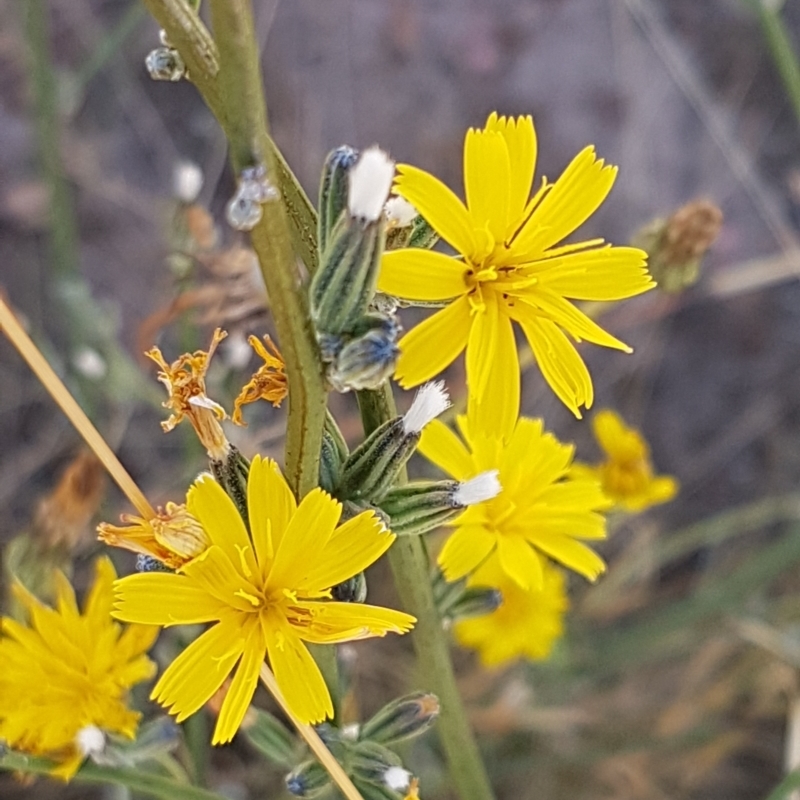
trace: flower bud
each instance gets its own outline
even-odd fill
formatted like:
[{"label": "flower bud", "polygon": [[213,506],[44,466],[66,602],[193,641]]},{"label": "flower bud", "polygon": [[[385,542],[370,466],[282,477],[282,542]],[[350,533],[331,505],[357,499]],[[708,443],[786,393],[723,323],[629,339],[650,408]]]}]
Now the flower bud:
[{"label": "flower bud", "polygon": [[483,473],[467,482],[445,481],[417,482],[390,489],[380,503],[380,507],[390,518],[389,528],[398,535],[420,535],[452,520],[467,507],[491,499],[501,491],[496,469]]},{"label": "flower bud", "polygon": [[373,432],[363,443],[350,454],[344,466],[342,480],[337,495],[339,499],[379,501],[392,485],[398,474],[415,450],[419,441],[422,429],[450,405],[449,398],[442,382],[434,382],[425,385],[418,392],[408,412],[403,416],[387,421]]},{"label": "flower bud", "polygon": [[137,732],[135,741],[116,736],[108,736],[104,748],[89,754],[92,760],[97,764],[108,767],[132,767],[165,755],[178,747],[181,742],[181,729],[170,716],[160,716],[142,725]]},{"label": "flower bud", "polygon": [[293,795],[304,798],[313,798],[323,793],[329,786],[330,781],[329,776],[324,767],[315,760],[310,760],[301,764],[285,777],[286,789]]},{"label": "flower bud", "polygon": [[321,348],[323,352],[333,344],[334,354],[330,360],[327,376],[329,382],[336,391],[345,392],[352,390],[375,389],[385,382],[394,372],[399,352],[397,342],[401,328],[393,316],[371,314],[363,317],[356,329],[364,331],[349,337],[341,337],[334,343],[335,337],[325,336],[325,345]]},{"label": "flower bud", "polygon": [[475,586],[464,589],[456,600],[450,606],[445,616],[452,620],[462,619],[489,614],[497,610],[503,604],[503,597],[501,591],[496,588]]},{"label": "flower bud", "polygon": [[356,162],[358,155],[357,151],[347,146],[342,146],[332,151],[327,157],[324,166],[319,198],[318,235],[318,245],[321,252],[325,250],[330,233],[347,205],[348,183],[347,175],[350,169]]},{"label": "flower bud", "polygon": [[385,210],[387,229],[385,250],[393,250],[410,247],[427,249],[433,246],[438,240],[438,235],[410,203],[400,196],[393,196],[386,203]]},{"label": "flower bud", "polygon": [[329,493],[334,494],[341,478],[342,468],[349,454],[349,450],[339,427],[331,413],[327,410],[325,424],[323,430],[320,455],[319,486]]},{"label": "flower bud", "polygon": [[402,759],[395,753],[383,745],[373,740],[363,739],[351,747],[348,757],[349,766],[354,778],[373,783],[388,785],[383,778],[389,768],[397,768],[402,769]]},{"label": "flower bud", "polygon": [[438,699],[435,695],[421,692],[416,692],[393,701],[386,705],[361,727],[360,738],[385,745],[393,745],[399,742],[422,734],[432,726],[439,714],[440,708]]},{"label": "flower bud", "polygon": [[250,463],[239,451],[235,446],[231,445],[229,451],[224,460],[211,460],[210,465],[214,477],[233,501],[246,523],[248,522],[247,499],[247,483],[250,467]]},{"label": "flower bud", "polygon": [[180,54],[176,49],[169,47],[160,47],[150,51],[145,60],[145,64],[151,79],[176,82],[182,79],[186,73],[186,67]]},{"label": "flower bud", "polygon": [[334,600],[341,602],[364,603],[367,597],[367,584],[365,574],[363,571],[332,588],[331,593]]},{"label": "flower bud", "polygon": [[[320,264],[311,283],[310,292],[311,313],[318,331],[331,334],[349,333],[367,311],[369,303],[374,293],[385,240],[385,227],[382,217],[382,209],[390,188],[394,167],[393,162],[379,148],[368,148],[347,172],[347,213],[341,212],[325,238],[325,244],[320,250]],[[333,214],[338,207],[338,200],[332,209]]]},{"label": "flower bud", "polygon": [[251,707],[253,713],[254,721],[242,729],[250,743],[272,762],[283,767],[291,767],[296,763],[296,759],[299,748],[299,742],[282,723],[271,714],[265,711]]}]

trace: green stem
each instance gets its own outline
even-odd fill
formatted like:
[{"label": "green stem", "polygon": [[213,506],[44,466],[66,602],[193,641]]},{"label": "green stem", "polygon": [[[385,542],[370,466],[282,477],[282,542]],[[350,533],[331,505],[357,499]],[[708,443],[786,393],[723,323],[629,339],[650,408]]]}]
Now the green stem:
[{"label": "green stem", "polygon": [[747,4],[755,11],[759,18],[763,33],[773,61],[779,73],[799,124],[800,122],[800,66],[785,24],[779,10],[765,0],[747,0]]},{"label": "green stem", "polygon": [[[213,792],[181,783],[171,778],[148,773],[140,769],[128,768],[115,768],[96,765],[88,760],[81,768],[74,778],[75,782],[114,784],[126,787],[139,793],[162,800],[224,800],[223,796]],[[0,769],[31,774],[49,775],[53,767],[53,763],[45,759],[12,752],[0,756]]]},{"label": "green stem", "polygon": [[[430,577],[430,565],[423,537],[416,536],[398,537],[389,551],[388,556],[398,593],[403,607],[416,616],[417,620],[412,636],[421,676],[429,682],[428,688],[440,699],[441,713],[437,725],[437,730],[445,752],[451,777],[462,800],[491,800],[493,794],[478,746],[472,732],[456,681],[446,636],[443,631],[441,619],[435,604]],[[386,384],[381,390],[358,392],[358,399],[366,436],[381,424],[397,414],[390,385]]]},{"label": "green stem", "polygon": [[[190,80],[194,83],[230,140],[233,140],[232,129],[237,123],[230,120],[232,110],[234,118],[239,112],[235,106],[226,109],[223,99],[217,46],[209,32],[187,0],[143,0],[144,4],[168,35],[170,41],[179,51],[187,67]],[[261,133],[265,161],[270,167],[280,189],[286,214],[291,222],[290,233],[294,250],[312,274],[316,268],[317,260],[315,214],[312,204],[265,128]]]}]

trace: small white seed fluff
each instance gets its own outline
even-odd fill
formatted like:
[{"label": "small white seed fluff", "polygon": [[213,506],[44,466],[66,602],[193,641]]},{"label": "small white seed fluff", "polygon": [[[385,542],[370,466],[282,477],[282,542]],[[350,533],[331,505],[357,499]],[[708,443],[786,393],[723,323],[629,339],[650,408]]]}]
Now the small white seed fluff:
[{"label": "small white seed fluff", "polygon": [[448,394],[444,387],[444,381],[436,381],[427,383],[419,389],[411,406],[403,418],[403,428],[406,435],[420,433],[427,424],[446,410],[451,405]]},{"label": "small white seed fluff", "polygon": [[340,734],[343,739],[350,741],[357,741],[360,730],[360,725],[357,723],[351,723],[341,727]]},{"label": "small white seed fluff", "polygon": [[78,750],[85,756],[90,756],[99,754],[104,751],[106,743],[106,738],[104,732],[99,728],[93,725],[89,725],[80,729],[77,733],[75,739],[75,743]]},{"label": "small white seed fluff", "polygon": [[459,484],[453,496],[453,501],[457,506],[465,507],[493,499],[499,494],[502,488],[498,478],[498,469],[484,472],[469,480]]},{"label": "small white seed fluff", "polygon": [[97,381],[103,379],[106,375],[108,371],[108,365],[102,355],[96,349],[86,346],[81,346],[75,353],[72,360],[74,367],[86,378]]},{"label": "small white seed fluff", "polygon": [[188,204],[195,202],[203,186],[204,178],[202,171],[198,165],[188,161],[181,161],[175,167],[173,173],[173,192],[176,198],[182,202]]},{"label": "small white seed fluff", "polygon": [[408,202],[405,198],[396,195],[390,197],[385,205],[385,212],[387,220],[390,226],[401,228],[409,226],[416,217],[418,213],[412,204]]},{"label": "small white seed fluff", "polygon": [[392,790],[400,792],[407,790],[410,784],[411,774],[408,770],[397,766],[393,766],[386,769],[383,775],[383,780],[386,786]]},{"label": "small white seed fluff", "polygon": [[348,173],[348,210],[351,216],[373,223],[380,218],[391,187],[394,174],[394,163],[385,152],[375,145],[363,151],[357,162]]}]

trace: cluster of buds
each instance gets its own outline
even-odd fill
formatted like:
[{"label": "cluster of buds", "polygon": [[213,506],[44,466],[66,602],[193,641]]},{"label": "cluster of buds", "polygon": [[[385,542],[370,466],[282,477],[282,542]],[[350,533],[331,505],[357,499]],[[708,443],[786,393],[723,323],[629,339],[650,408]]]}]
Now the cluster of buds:
[{"label": "cluster of buds", "polygon": [[487,471],[467,481],[419,481],[395,487],[398,475],[416,449],[425,426],[449,407],[450,403],[442,382],[432,382],[420,389],[407,413],[389,420],[379,427],[360,445],[350,452],[333,418],[329,414],[324,431],[320,465],[320,486],[344,503],[346,513],[354,514],[369,508],[383,516],[388,527],[397,535],[420,535],[450,521],[470,506],[494,498],[501,490],[496,471]]},{"label": "cluster of buds", "polygon": [[371,307],[386,239],[387,223],[384,212],[394,173],[394,164],[384,152],[375,146],[366,150],[360,156],[351,147],[340,147],[328,156],[324,169],[320,193],[318,234],[320,262],[310,287],[310,306],[329,383],[337,392],[377,388],[393,373],[399,351],[397,345],[400,327],[393,313],[377,310]]},{"label": "cluster of buds", "polygon": [[[317,728],[321,737],[366,800],[403,800],[414,781],[412,774],[403,767],[402,760],[392,748],[401,742],[420,736],[433,725],[440,711],[438,699],[432,694],[416,692],[389,703],[363,725],[353,724],[338,728],[325,724]],[[316,760],[308,758],[303,746],[280,722],[267,712],[257,710],[251,723],[244,730],[249,741],[272,762],[290,770],[285,780],[288,791],[296,797],[313,798],[331,790],[330,776]]]}]

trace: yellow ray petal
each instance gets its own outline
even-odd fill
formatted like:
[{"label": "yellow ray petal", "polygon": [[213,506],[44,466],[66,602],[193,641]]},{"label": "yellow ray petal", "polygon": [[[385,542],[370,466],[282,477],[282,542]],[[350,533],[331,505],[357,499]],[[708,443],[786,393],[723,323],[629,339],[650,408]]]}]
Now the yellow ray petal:
[{"label": "yellow ray petal", "polygon": [[286,588],[294,590],[300,587],[313,566],[315,559],[308,556],[321,551],[327,544],[341,515],[342,505],[321,489],[317,488],[308,493],[301,502],[291,520],[279,547],[267,579],[267,585],[274,588]]},{"label": "yellow ray petal", "polygon": [[537,545],[540,538],[567,534],[573,538],[598,540],[606,538],[606,519],[601,513],[585,510],[566,510],[562,508],[549,508],[541,504],[536,504],[529,508],[517,510],[513,522],[515,529],[531,543]]},{"label": "yellow ray petal", "polygon": [[466,267],[463,261],[438,252],[417,248],[408,248],[383,253],[378,281],[378,289],[388,294],[412,300],[429,301],[447,300],[464,294],[468,288],[465,282]]},{"label": "yellow ray petal", "polygon": [[566,474],[575,448],[560,442],[552,434],[544,432],[542,420],[521,418],[516,425],[513,435],[503,456],[500,479],[505,491],[510,495],[520,494],[524,486],[535,487],[548,485]]},{"label": "yellow ray petal", "polygon": [[232,740],[243,720],[257,687],[259,672],[266,654],[266,643],[258,619],[254,617],[251,631],[248,631],[243,655],[221,707],[212,740],[212,745],[224,744]]},{"label": "yellow ray petal", "polygon": [[247,488],[250,527],[262,579],[266,577],[269,568],[287,527],[297,507],[296,501],[276,462],[271,459],[262,459],[259,454],[252,459]]},{"label": "yellow ray petal", "polygon": [[259,590],[255,584],[243,578],[240,572],[231,562],[227,554],[218,545],[213,545],[197,557],[183,566],[181,570],[200,590],[212,596],[231,609],[247,612],[251,612],[259,606]]},{"label": "yellow ray petal", "polygon": [[180,624],[197,624],[217,620],[228,606],[195,584],[185,576],[165,573],[144,573],[128,576],[117,581],[114,588],[116,599],[113,615],[116,619],[148,625],[170,626]]},{"label": "yellow ray petal", "polygon": [[[472,391],[469,377],[470,353],[474,342],[480,347],[479,339],[471,336],[467,354],[468,378],[468,416],[474,426],[486,436],[491,436],[505,440],[511,436],[519,414],[520,406],[520,370],[515,338],[511,320],[501,311],[494,321],[494,351],[490,358],[486,351],[476,356],[475,361],[488,358],[488,367],[482,393]],[[473,326],[473,333],[478,326],[476,322]]]},{"label": "yellow ray petal", "polygon": [[565,536],[551,536],[547,537],[537,537],[536,542],[537,548],[547,554],[554,560],[582,575],[592,582],[605,571],[606,566],[600,556],[588,547],[580,542]]},{"label": "yellow ray petal", "polygon": [[606,301],[620,300],[638,295],[654,287],[655,283],[647,270],[646,262],[647,254],[640,249],[628,247],[604,247],[570,254],[540,263],[536,273],[540,286],[567,298],[579,300]]},{"label": "yellow ray petal", "polygon": [[476,248],[476,242],[469,213],[464,205],[451,190],[435,177],[420,169],[406,164],[398,164],[394,187],[396,192],[410,202],[435,231],[458,252],[468,258],[473,254]]},{"label": "yellow ray petal", "polygon": [[476,475],[477,471],[474,465],[472,456],[459,438],[440,420],[433,420],[423,429],[418,447],[419,452],[453,478],[460,481],[464,481]]},{"label": "yellow ray petal", "polygon": [[499,307],[494,292],[484,292],[484,303],[483,310],[474,313],[466,351],[466,372],[468,392],[479,398],[483,396],[496,354],[499,325]]},{"label": "yellow ray petal", "polygon": [[593,145],[585,148],[575,157],[541,201],[513,243],[512,254],[516,257],[526,256],[532,259],[559,242],[583,224],[600,206],[610,191],[616,177],[617,167],[606,166],[602,159],[597,159]]},{"label": "yellow ray petal", "polygon": [[298,622],[289,620],[300,639],[313,643],[332,644],[374,637],[382,637],[390,632],[402,634],[410,630],[416,621],[414,617],[405,613],[391,609],[358,603],[298,601],[297,606],[309,615],[298,618]]},{"label": "yellow ray petal", "polygon": [[242,518],[233,502],[212,476],[204,473],[194,483],[187,494],[187,510],[200,521],[213,543],[221,548],[226,553],[232,564],[241,570],[241,553],[247,553],[244,575],[256,573],[256,564],[250,540]]},{"label": "yellow ray petal", "polygon": [[419,385],[437,375],[450,365],[466,347],[472,322],[468,297],[461,297],[419,324],[401,339],[399,345],[401,351],[396,370],[395,378],[404,389]]},{"label": "yellow ray petal", "polygon": [[292,587],[301,591],[318,592],[332,587],[359,573],[377,560],[383,553],[387,551],[396,537],[386,528],[374,512],[364,512],[338,526],[325,546],[316,551],[315,559],[310,559],[302,579]]},{"label": "yellow ray petal", "polygon": [[469,129],[465,137],[464,154],[464,180],[467,205],[474,228],[479,229],[487,228],[496,242],[502,242],[509,226],[509,216],[508,212],[510,180],[510,166],[508,150],[505,139],[500,133],[490,130],[481,130]]},{"label": "yellow ray petal", "polygon": [[474,570],[492,551],[496,544],[497,536],[486,528],[478,525],[459,526],[448,539],[438,557],[438,564],[442,569],[448,582],[458,580]]},{"label": "yellow ray petal", "polygon": [[231,617],[209,629],[189,645],[168,667],[154,688],[150,697],[166,707],[181,722],[202,707],[220,687],[242,654],[244,643],[238,617]]},{"label": "yellow ray petal", "polygon": [[269,659],[276,680],[287,703],[301,722],[307,724],[316,724],[333,715],[333,706],[327,687],[318,667],[306,648],[285,619],[267,625],[265,629]]},{"label": "yellow ray petal", "polygon": [[603,329],[582,312],[576,308],[567,300],[546,290],[539,289],[520,300],[540,309],[544,316],[550,319],[568,332],[577,340],[585,340],[598,345],[620,350],[627,353],[633,353],[632,348]]},{"label": "yellow ray petal", "polygon": [[619,415],[611,409],[602,409],[595,414],[592,420],[592,426],[594,434],[600,446],[610,458],[623,461],[645,459],[649,458],[649,447],[641,435],[636,431],[627,426]]},{"label": "yellow ray petal", "polygon": [[609,508],[612,504],[603,491],[600,483],[594,480],[582,480],[574,479],[567,482],[556,483],[548,486],[536,494],[536,502],[555,508],[579,511],[583,509],[592,510]]},{"label": "yellow ray petal", "polygon": [[590,375],[583,361],[575,348],[561,331],[553,322],[536,317],[535,312],[527,313],[523,308],[523,304],[519,304],[514,308],[515,316],[520,322],[531,347],[534,356],[545,379],[559,398],[577,418],[581,418],[580,406],[591,407],[593,400],[593,389]]},{"label": "yellow ray petal", "polygon": [[90,628],[101,624],[110,616],[113,599],[112,587],[117,577],[113,564],[108,557],[104,556],[95,561],[95,580],[84,602],[84,615],[89,621]]},{"label": "yellow ray petal", "polygon": [[505,140],[508,152],[510,167],[509,202],[508,213],[510,227],[506,235],[513,233],[515,227],[522,218],[532,187],[537,156],[537,141],[532,116],[518,117],[498,117],[496,113],[492,113],[487,120],[486,129],[500,133]]},{"label": "yellow ray petal", "polygon": [[540,558],[526,540],[520,536],[506,535],[497,536],[497,555],[500,565],[505,573],[519,586],[524,590],[533,589],[540,591],[543,586],[543,574]]}]

